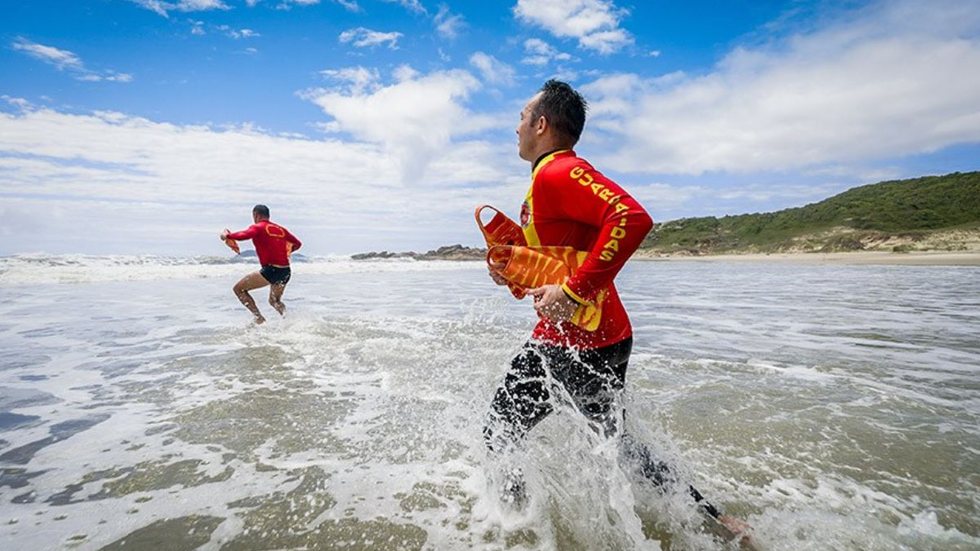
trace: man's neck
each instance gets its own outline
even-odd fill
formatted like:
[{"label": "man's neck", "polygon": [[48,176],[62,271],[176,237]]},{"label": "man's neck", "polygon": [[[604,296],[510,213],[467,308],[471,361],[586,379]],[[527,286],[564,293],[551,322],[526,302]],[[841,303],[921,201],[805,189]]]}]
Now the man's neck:
[{"label": "man's neck", "polygon": [[568,147],[555,147],[547,150],[538,156],[532,164],[531,171],[533,172],[537,167],[546,157],[559,151],[572,149]]}]

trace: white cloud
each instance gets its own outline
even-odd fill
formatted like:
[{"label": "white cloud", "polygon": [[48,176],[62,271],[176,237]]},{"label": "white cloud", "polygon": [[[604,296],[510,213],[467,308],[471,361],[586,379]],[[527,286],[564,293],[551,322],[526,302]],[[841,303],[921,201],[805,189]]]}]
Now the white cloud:
[{"label": "white cloud", "polygon": [[397,40],[404,35],[398,32],[392,32],[384,33],[361,27],[345,30],[339,35],[338,40],[342,43],[350,43],[356,47],[371,47],[387,43],[390,49],[397,49]]},{"label": "white cloud", "polygon": [[[228,25],[216,25],[218,26],[209,25],[211,32],[217,32],[236,40],[254,38],[261,36],[259,33],[248,28],[236,29]],[[208,32],[205,27],[208,25],[203,21],[191,20],[191,34],[197,36],[205,36]]]},{"label": "white cloud", "polygon": [[216,10],[214,9],[226,10],[231,9],[220,0],[180,0],[176,2],[170,2],[162,0],[129,0],[162,16],[168,17],[170,11],[190,12]]},{"label": "white cloud", "polygon": [[[249,223],[248,209],[258,201],[271,205],[274,216],[300,235],[311,254],[388,249],[426,249],[453,242],[477,243],[478,234],[468,221],[475,203],[506,197],[519,197],[527,179],[511,147],[503,149],[483,142],[462,142],[441,149],[422,179],[402,185],[402,161],[383,146],[389,138],[367,130],[367,136],[379,138],[359,143],[278,136],[246,126],[225,129],[158,122],[114,112],[67,114],[48,109],[26,108],[16,115],[0,110],[0,193],[14,217],[0,216],[0,254],[46,249],[52,252],[223,254],[215,235],[223,226],[243,227]],[[457,100],[460,96],[447,81],[466,81],[465,75],[448,74],[423,77],[360,97],[370,110],[380,106],[392,127],[398,127],[400,111],[385,102],[424,108],[413,128],[459,135],[456,131],[422,119],[456,114],[455,108],[435,105],[430,96],[441,89]],[[88,232],[76,241],[72,228],[89,227],[94,214],[105,231]],[[23,108],[25,102],[7,98],[8,102]],[[365,121],[355,116],[351,119],[355,125]]]},{"label": "white cloud", "polygon": [[384,0],[385,2],[392,3],[396,3],[400,5],[406,9],[414,13],[421,14],[427,13],[427,11],[424,7],[419,0]]},{"label": "white cloud", "polygon": [[507,85],[512,84],[515,78],[515,72],[512,67],[483,52],[476,52],[470,58],[470,63],[478,69],[486,82],[494,84],[502,84]]},{"label": "white cloud", "polygon": [[338,81],[348,83],[347,93],[353,95],[357,95],[376,90],[380,85],[380,75],[377,69],[370,69],[361,66],[357,67],[347,68],[336,70],[328,70],[320,71],[323,75]]},{"label": "white cloud", "polygon": [[464,105],[470,93],[480,87],[479,81],[466,71],[458,70],[444,71],[421,75],[409,68],[403,67],[396,71],[395,82],[389,85],[363,86],[358,90],[351,87],[347,88],[312,90],[303,95],[318,105],[333,119],[332,129],[346,133],[361,141],[382,145],[401,165],[402,181],[409,182],[421,177],[432,159],[450,149],[452,140],[493,126],[498,122],[471,113]]},{"label": "white cloud", "polygon": [[752,175],[736,179],[727,175],[703,177],[693,184],[652,183],[634,182],[623,185],[631,195],[648,208],[658,222],[680,218],[707,216],[721,216],[734,213],[774,211],[789,206],[797,206],[822,200],[853,186],[857,182],[864,183],[881,179],[854,179],[853,174],[847,178],[847,182],[819,180],[807,184],[808,178],[798,175],[779,177],[769,175],[763,180],[756,180]]},{"label": "white cloud", "polygon": [[399,66],[393,71],[392,75],[396,82],[403,82],[412,80],[418,77],[420,73],[409,65],[404,64]]},{"label": "white cloud", "polygon": [[612,75],[583,88],[593,105],[593,125],[621,144],[609,158],[620,170],[696,174],[708,171],[738,172],[808,168],[837,164],[849,164],[933,151],[956,143],[980,143],[980,12],[968,10],[969,2],[943,2],[940,6],[909,1],[885,3],[843,18],[823,28],[791,36],[782,43],[762,48],[739,48],[730,53],[707,75],[673,74],[647,81],[635,75]]},{"label": "white cloud", "polygon": [[601,54],[609,54],[617,51],[633,42],[631,35],[619,27],[622,17],[629,13],[624,9],[618,8],[609,0],[519,0],[513,10],[517,18],[523,22],[541,27],[560,38],[578,38],[580,47],[593,50]]},{"label": "white cloud", "polygon": [[227,25],[221,25],[216,28],[229,37],[237,40],[257,37],[262,35],[252,30],[246,28],[240,29],[235,29]]},{"label": "white cloud", "polygon": [[[294,6],[300,6],[302,7],[316,5],[320,4],[320,0],[282,0],[275,7],[280,10],[289,10]],[[333,2],[343,7],[351,12],[359,12],[362,10],[356,0],[332,0]],[[247,0],[250,6],[254,5],[258,1]]]},{"label": "white cloud", "polygon": [[59,71],[65,70],[73,74],[77,80],[91,82],[105,81],[118,82],[131,82],[133,77],[129,74],[110,70],[100,73],[87,69],[81,59],[72,52],[54,47],[35,43],[19,37],[12,45],[15,50],[23,52],[30,56],[56,67]]},{"label": "white cloud", "polygon": [[33,106],[29,101],[23,98],[19,98],[6,95],[2,95],[0,98],[1,99],[9,104],[22,109],[29,109]]},{"label": "white cloud", "polygon": [[566,61],[571,59],[571,55],[559,51],[543,40],[532,38],[524,42],[525,57],[522,59],[522,63],[532,65],[540,66],[545,65],[552,61]]},{"label": "white cloud", "polygon": [[449,39],[453,39],[457,37],[465,25],[465,19],[460,15],[451,13],[448,6],[444,4],[440,6],[438,13],[434,16],[433,21],[437,31],[442,37]]},{"label": "white cloud", "polygon": [[168,8],[169,4],[167,2],[163,2],[159,0],[130,0],[133,2],[164,17],[168,17]]},{"label": "white cloud", "polygon": [[549,78],[553,78],[561,81],[570,82],[574,82],[578,80],[579,76],[578,72],[570,68],[562,66],[558,66],[551,74]]},{"label": "white cloud", "polygon": [[12,45],[15,50],[22,51],[35,58],[55,66],[60,70],[67,69],[80,70],[84,70],[84,66],[80,58],[72,52],[54,47],[31,42],[22,38],[18,38]]},{"label": "white cloud", "polygon": [[225,10],[230,8],[220,0],[180,0],[176,5],[176,10],[189,12],[192,11],[204,11],[216,9],[220,9]]},{"label": "white cloud", "polygon": [[113,71],[109,71],[101,76],[101,80],[104,80],[112,82],[123,82],[125,83],[132,82],[133,78],[132,75],[125,73],[118,73]]},{"label": "white cloud", "polygon": [[583,36],[578,40],[581,46],[588,49],[593,49],[603,54],[609,54],[618,50],[623,46],[632,43],[632,39],[628,33],[621,29],[597,32]]}]

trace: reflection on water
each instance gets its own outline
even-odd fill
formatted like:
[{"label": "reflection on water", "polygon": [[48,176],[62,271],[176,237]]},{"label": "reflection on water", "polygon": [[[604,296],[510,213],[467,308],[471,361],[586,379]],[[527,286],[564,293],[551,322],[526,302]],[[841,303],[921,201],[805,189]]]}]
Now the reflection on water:
[{"label": "reflection on water", "polygon": [[[0,305],[0,536],[17,549],[524,549],[731,548],[680,493],[664,495],[619,467],[615,444],[601,440],[572,412],[562,411],[543,422],[512,461],[525,467],[531,502],[522,514],[502,507],[490,485],[497,467],[484,454],[481,429],[489,398],[534,322],[529,307],[488,284],[478,264],[450,264],[417,272],[407,263],[402,270],[298,271],[286,294],[290,317],[255,328],[228,290],[235,277],[172,281],[144,274],[124,280],[22,285]],[[977,510],[980,455],[980,271],[968,268],[838,267],[647,262],[631,264],[619,279],[637,334],[627,381],[628,427],[720,507],[749,519],[764,549],[976,549],[980,544]]]}]

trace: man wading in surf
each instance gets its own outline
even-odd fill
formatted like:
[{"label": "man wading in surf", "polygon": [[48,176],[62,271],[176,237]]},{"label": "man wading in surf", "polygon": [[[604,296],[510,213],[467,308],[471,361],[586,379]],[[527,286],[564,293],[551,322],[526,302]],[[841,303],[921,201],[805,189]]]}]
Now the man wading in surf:
[{"label": "man wading in surf", "polygon": [[[491,453],[502,453],[520,443],[528,431],[553,411],[552,392],[566,393],[598,434],[618,439],[622,458],[635,466],[660,489],[679,483],[668,465],[653,458],[647,447],[623,431],[624,412],[620,401],[632,344],[631,324],[612,281],[652,227],[652,219],[637,201],[572,151],[585,125],[586,101],[567,84],[550,79],[522,110],[517,130],[519,157],[531,163],[531,185],[521,210],[520,224],[528,247],[565,246],[587,252],[587,257],[566,282],[528,289],[540,319],[520,354],[513,359],[508,373],[493,397],[483,435]],[[502,497],[519,508],[527,500],[521,469],[505,472]],[[748,525],[721,513],[689,485],[688,492],[703,510],[736,534],[744,533]],[[569,321],[580,307],[602,303],[598,327],[584,328]],[[490,276],[500,286],[509,282],[497,272],[503,267],[491,265]]]},{"label": "man wading in surf", "polygon": [[280,301],[291,276],[290,255],[301,247],[301,242],[284,227],[271,222],[269,208],[264,205],[256,205],[252,210],[254,224],[242,231],[233,233],[226,229],[221,232],[220,240],[252,240],[262,269],[245,276],[233,287],[233,291],[242,304],[253,314],[257,325],[266,322],[248,291],[271,285],[268,301],[281,316],[285,314],[285,305]]}]

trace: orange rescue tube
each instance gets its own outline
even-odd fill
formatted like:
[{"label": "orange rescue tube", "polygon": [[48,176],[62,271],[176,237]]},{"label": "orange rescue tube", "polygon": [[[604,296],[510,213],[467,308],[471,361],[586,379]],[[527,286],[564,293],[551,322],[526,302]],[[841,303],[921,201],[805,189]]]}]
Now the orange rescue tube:
[{"label": "orange rescue tube", "polygon": [[[230,238],[225,238],[223,241],[227,246],[237,254],[240,254],[240,248],[237,242]],[[227,228],[225,231],[228,232]]]},{"label": "orange rescue tube", "polygon": [[[520,226],[497,209],[489,205],[483,205],[476,208],[475,215],[477,224],[484,236],[488,250],[498,246],[526,246],[527,242]],[[509,282],[507,286],[515,298],[522,299],[526,296],[525,290],[515,283]],[[481,214],[488,209],[495,213],[488,223],[484,224],[481,218]],[[488,255],[488,263],[495,272],[493,264]]]},{"label": "orange rescue tube", "polygon": [[[504,278],[513,296],[518,299],[524,299],[527,290],[549,284],[564,284],[586,259],[588,253],[569,247],[554,246],[542,247],[529,247],[521,227],[497,209],[489,205],[476,207],[475,218],[487,244],[487,262],[490,270]],[[607,294],[605,289],[598,294],[593,303],[579,306],[570,322],[588,331],[597,330],[601,318],[602,304]],[[496,214],[484,225],[481,215],[487,208]]]},{"label": "orange rescue tube", "polygon": [[488,250],[487,261],[492,266],[502,266],[496,272],[509,281],[526,289],[538,287],[547,284],[562,284],[572,275],[572,266],[577,264],[577,251],[570,247],[539,247],[509,246],[495,246]]},{"label": "orange rescue tube", "polygon": [[[547,247],[501,246],[489,247],[487,261],[491,268],[509,282],[512,292],[516,289],[521,295],[516,298],[524,298],[528,289],[550,284],[560,285],[566,282],[587,257],[587,253],[568,247],[551,246]],[[593,303],[580,305],[569,321],[573,324],[589,331],[596,331],[601,320],[602,306],[607,292],[603,290],[598,295]]]},{"label": "orange rescue tube", "polygon": [[[477,224],[484,236],[488,247],[503,245],[519,245],[526,246],[527,243],[522,230],[520,226],[497,209],[489,205],[483,205],[476,208],[475,215]],[[495,214],[488,223],[484,226],[481,216],[482,212],[487,209],[492,210]]]}]

